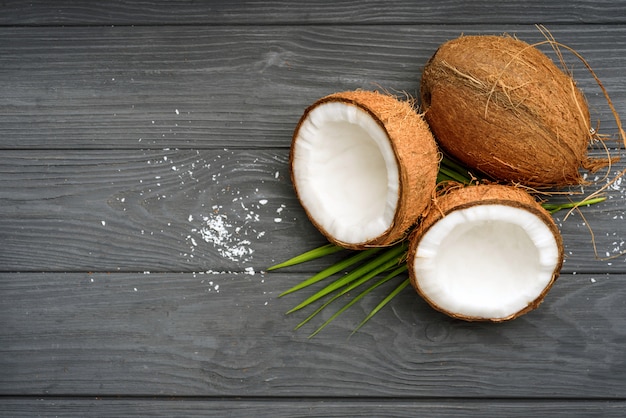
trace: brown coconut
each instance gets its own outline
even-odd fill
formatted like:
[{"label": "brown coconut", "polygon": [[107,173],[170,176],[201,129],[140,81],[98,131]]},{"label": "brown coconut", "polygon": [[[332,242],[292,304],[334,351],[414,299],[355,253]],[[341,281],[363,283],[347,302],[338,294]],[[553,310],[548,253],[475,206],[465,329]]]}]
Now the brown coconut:
[{"label": "brown coconut", "polygon": [[[411,103],[400,100],[390,95],[372,91],[348,91],[337,93],[321,98],[306,109],[297,125],[293,137],[290,158],[290,164],[292,180],[296,193],[309,219],[330,242],[351,249],[362,249],[372,247],[389,246],[405,238],[408,230],[421,216],[429,204],[436,184],[439,162],[439,152],[432,134],[426,122]],[[322,128],[323,123],[318,121],[309,125],[312,112],[325,112],[322,107],[331,104],[343,105],[352,116],[355,112],[370,119],[376,130],[380,128],[393,154],[393,163],[397,166],[398,178],[398,187],[393,218],[386,229],[378,234],[365,239],[347,240],[337,236],[324,218],[316,213],[315,207],[322,204],[328,197],[323,194],[324,190],[311,197],[310,189],[298,175],[298,170],[308,165],[306,154],[310,152],[301,144],[302,137],[312,130],[321,129],[325,132],[320,141],[323,145],[312,142],[307,148],[331,147],[343,140],[341,132],[333,130],[332,126]],[[364,145],[369,142],[367,129],[363,129],[360,137],[354,138],[356,147],[329,155],[328,159],[355,158],[354,154],[359,152],[361,140]],[[335,176],[335,174],[324,168],[319,170],[313,170],[301,177]],[[340,195],[339,200],[359,199],[349,189]],[[365,221],[347,228],[353,230],[357,230],[368,227]],[[338,173],[332,183],[340,185],[344,182],[349,182],[349,178],[344,181]],[[353,124],[354,120],[346,120],[341,122],[342,129]],[[330,216],[338,223],[351,221],[342,220],[331,212]],[[354,175],[371,174],[367,166],[365,173]],[[308,199],[303,199],[304,195],[308,195]]]},{"label": "brown coconut", "polygon": [[[470,321],[483,321],[500,322],[516,318],[538,307],[558,277],[563,261],[563,245],[560,233],[552,217],[533,197],[523,190],[512,186],[487,184],[452,188],[437,198],[428,214],[410,236],[408,259],[410,281],[415,290],[434,308],[454,318]],[[441,276],[427,278],[430,274],[426,260],[433,249],[424,240],[432,240],[439,232],[435,228],[445,231],[444,222],[451,222],[453,214],[457,218],[456,225],[450,230],[447,241],[442,241],[437,257],[433,262]],[[474,302],[472,298],[486,297],[485,305],[460,308],[449,301],[444,293],[460,292],[459,299],[461,304]],[[511,304],[511,308],[496,314],[476,314],[476,311],[498,309],[501,300],[503,305]],[[540,242],[537,246],[537,252],[531,249],[525,251],[527,233]],[[541,272],[535,276],[524,270],[536,262],[542,265]],[[451,263],[460,263],[454,273],[446,270]],[[499,300],[484,295],[493,289]],[[520,275],[515,281],[507,282],[508,275]],[[493,301],[495,308],[487,307]],[[446,281],[450,283],[440,283],[435,280]],[[479,237],[474,243],[474,234]],[[529,272],[534,272],[534,268],[528,268]],[[478,296],[471,294],[478,291]]]},{"label": "brown coconut", "polygon": [[498,181],[517,183],[538,188],[579,184],[582,180],[579,168],[598,168],[598,161],[591,161],[587,156],[587,150],[592,134],[589,111],[585,97],[571,77],[556,66],[550,58],[533,46],[509,36],[463,36],[442,44],[424,68],[421,83],[421,99],[426,118],[442,149],[467,167],[485,174]]}]

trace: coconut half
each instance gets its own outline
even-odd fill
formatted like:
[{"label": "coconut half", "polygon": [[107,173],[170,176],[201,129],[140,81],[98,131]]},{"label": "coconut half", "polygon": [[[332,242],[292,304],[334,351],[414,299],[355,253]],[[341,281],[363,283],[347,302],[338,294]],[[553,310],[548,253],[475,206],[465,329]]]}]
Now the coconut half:
[{"label": "coconut half", "polygon": [[411,283],[420,295],[434,308],[456,318],[472,321],[489,321],[498,322],[513,319],[535,308],[540,304],[558,276],[563,262],[563,246],[561,236],[550,214],[527,193],[511,186],[493,185],[478,185],[451,190],[437,200],[432,210],[411,237],[408,260]]},{"label": "coconut half", "polygon": [[411,105],[386,94],[368,91],[352,91],[332,94],[319,100],[305,110],[294,132],[290,158],[292,181],[298,197],[310,220],[330,242],[344,247],[355,249],[390,245],[405,237],[407,231],[417,220],[429,204],[436,182],[439,158],[436,144],[427,124]]}]

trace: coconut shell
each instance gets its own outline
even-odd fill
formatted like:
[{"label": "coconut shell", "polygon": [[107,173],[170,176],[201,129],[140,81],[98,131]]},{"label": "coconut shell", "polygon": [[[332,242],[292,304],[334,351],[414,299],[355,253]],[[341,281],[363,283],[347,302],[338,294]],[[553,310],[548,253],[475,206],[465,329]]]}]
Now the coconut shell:
[{"label": "coconut shell", "polygon": [[[339,102],[358,107],[366,112],[383,128],[387,135],[396,157],[399,175],[399,196],[395,214],[392,224],[383,234],[369,241],[360,243],[347,243],[338,240],[320,226],[304,206],[304,210],[311,221],[330,242],[343,247],[358,250],[373,247],[382,247],[391,245],[405,238],[409,230],[424,213],[429,204],[436,185],[440,157],[438,148],[428,125],[423,118],[409,102],[400,100],[393,96],[373,91],[358,91],[337,92],[320,99],[305,110],[294,132],[293,141],[297,138],[300,126],[314,108],[328,102]],[[293,175],[294,147],[292,146],[290,161],[292,180],[296,193],[299,198],[299,191]]]},{"label": "coconut shell", "polygon": [[[409,238],[408,260],[410,281],[414,289],[434,308],[452,317],[468,321],[484,321],[499,322],[514,319],[536,308],[540,305],[558,277],[563,263],[563,243],[561,234],[551,215],[529,194],[522,189],[512,186],[492,184],[481,184],[475,186],[461,187],[453,187],[446,191],[440,196],[436,198],[429,212],[411,234]],[[558,248],[559,258],[550,281],[541,294],[523,309],[506,318],[493,318],[472,317],[453,312],[449,312],[441,308],[426,296],[420,287],[420,279],[412,268],[415,258],[419,256],[417,252],[420,241],[432,226],[454,211],[480,205],[488,205],[491,204],[505,205],[526,210],[539,217],[546,225],[553,234]]]},{"label": "coconut shell", "polygon": [[470,169],[483,173],[497,181],[517,183],[537,188],[545,188],[578,184],[583,181],[579,170],[594,165],[588,160],[587,150],[591,137],[590,116],[586,99],[571,77],[556,66],[550,58],[531,45],[508,36],[464,36],[442,44],[424,68],[421,83],[421,101],[425,116],[442,149]]}]

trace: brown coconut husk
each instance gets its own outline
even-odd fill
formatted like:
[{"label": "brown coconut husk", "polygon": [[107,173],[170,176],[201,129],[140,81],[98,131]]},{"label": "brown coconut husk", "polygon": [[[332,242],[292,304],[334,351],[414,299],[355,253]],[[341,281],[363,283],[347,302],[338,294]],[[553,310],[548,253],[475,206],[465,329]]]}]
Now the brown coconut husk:
[{"label": "brown coconut husk", "polygon": [[486,174],[497,181],[517,183],[536,188],[550,188],[583,183],[579,168],[596,169],[606,165],[607,161],[595,161],[587,158],[587,147],[594,136],[587,101],[573,79],[556,66],[549,57],[531,45],[508,36],[462,36],[441,46],[425,66],[421,82],[421,99],[425,117],[443,150],[469,168]]},{"label": "brown coconut husk", "polygon": [[[408,259],[410,281],[414,289],[435,309],[455,318],[467,321],[480,321],[501,322],[511,320],[535,309],[540,305],[558,277],[563,263],[563,240],[558,228],[551,215],[529,193],[518,187],[494,184],[479,184],[472,186],[464,187],[460,185],[448,187],[442,191],[441,195],[435,198],[430,211],[412,233],[409,239]],[[559,259],[550,281],[541,294],[523,309],[505,318],[491,318],[473,317],[453,312],[446,311],[429,299],[422,291],[420,287],[420,278],[416,276],[413,267],[413,260],[418,257],[417,250],[421,239],[430,228],[446,216],[454,211],[480,205],[488,205],[490,204],[505,205],[526,210],[539,217],[553,233],[559,250]]]},{"label": "brown coconut husk", "polygon": [[[339,241],[321,227],[311,215],[306,207],[303,208],[310,220],[330,242],[345,248],[358,250],[374,247],[390,246],[405,238],[409,230],[422,215],[430,203],[432,193],[435,188],[439,164],[439,151],[428,125],[410,101],[402,101],[393,96],[375,91],[363,91],[359,90],[334,93],[320,99],[306,109],[295,130],[293,137],[294,142],[300,127],[310,111],[322,104],[329,102],[339,102],[358,107],[368,113],[386,132],[395,154],[399,173],[399,194],[397,207],[393,222],[384,233],[372,240],[356,244]],[[291,169],[292,181],[297,195],[300,195]],[[293,147],[290,156],[290,167],[293,167],[294,156]]]}]

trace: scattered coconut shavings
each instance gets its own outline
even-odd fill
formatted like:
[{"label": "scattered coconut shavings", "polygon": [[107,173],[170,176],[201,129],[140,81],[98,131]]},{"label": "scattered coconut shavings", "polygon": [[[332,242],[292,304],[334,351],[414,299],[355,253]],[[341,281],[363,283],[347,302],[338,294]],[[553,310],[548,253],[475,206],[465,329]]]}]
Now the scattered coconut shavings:
[{"label": "scattered coconut shavings", "polygon": [[[217,154],[210,159],[203,158],[198,151],[191,159],[186,158],[173,161],[172,157],[159,161],[169,165],[173,172],[181,179],[181,189],[185,181],[202,182],[203,189],[200,193],[201,198],[205,199],[199,210],[186,216],[191,228],[185,236],[185,241],[189,246],[189,251],[181,254],[190,262],[196,256],[213,252],[227,260],[244,264],[251,261],[254,253],[254,243],[266,236],[266,231],[260,229],[261,219],[264,215],[273,219],[269,211],[275,210],[278,215],[287,207],[283,204],[276,211],[276,206],[270,204],[270,200],[262,195],[258,187],[239,189],[229,182],[230,171],[226,168],[242,165],[240,161],[234,159],[235,152],[225,148],[223,152]],[[267,174],[276,177],[281,174],[277,171]],[[246,270],[246,274],[254,273],[254,270]],[[210,188],[211,192],[203,193]]]},{"label": "scattered coconut shavings", "polygon": [[[213,213],[202,217],[202,226],[199,228],[193,228],[191,232],[199,235],[203,241],[212,245],[222,257],[232,261],[248,261],[254,250],[250,247],[251,241],[247,239],[242,239],[235,233],[241,231],[237,226],[230,222],[225,214]],[[192,245],[192,252],[197,245],[195,238],[191,235],[187,237]]]},{"label": "scattered coconut shavings", "polygon": [[[197,204],[178,219],[165,219],[158,228],[137,230],[140,235],[147,237],[167,233],[171,235],[173,231],[165,229],[183,226],[186,230],[180,231],[179,240],[184,247],[179,254],[181,259],[198,269],[206,257],[214,259],[221,256],[224,266],[212,270],[194,271],[192,276],[200,278],[207,293],[217,294],[229,288],[226,277],[231,276],[264,282],[264,272],[251,266],[257,243],[268,235],[263,228],[273,221],[280,222],[287,216],[287,206],[263,194],[262,184],[267,180],[281,178],[280,172],[275,170],[267,171],[265,179],[260,179],[254,184],[242,184],[231,181],[231,174],[246,170],[248,165],[253,170],[258,170],[259,158],[248,161],[240,161],[236,159],[237,152],[226,149],[210,156],[198,150],[184,150],[163,148],[164,153],[152,155],[144,161],[150,169],[149,175],[139,180],[140,188],[138,195],[147,204],[159,204],[155,202],[176,202],[182,195],[186,201]],[[119,206],[124,206],[125,198],[118,198]]]},{"label": "scattered coconut shavings", "polygon": [[618,177],[616,181],[609,185],[610,189],[618,191],[621,190],[622,177]]}]

